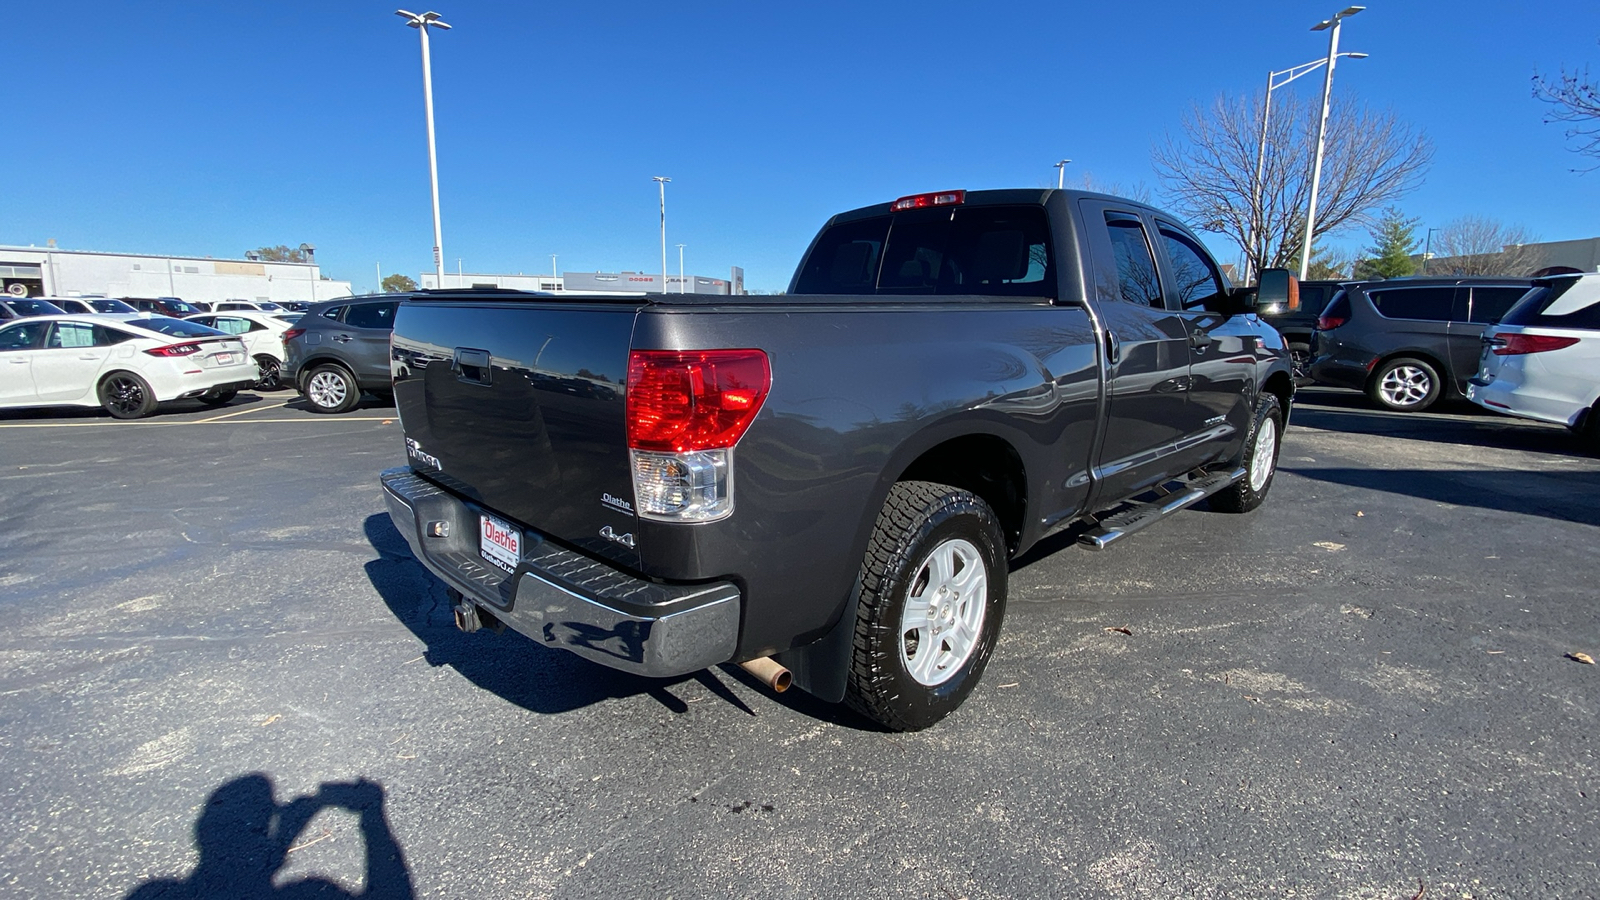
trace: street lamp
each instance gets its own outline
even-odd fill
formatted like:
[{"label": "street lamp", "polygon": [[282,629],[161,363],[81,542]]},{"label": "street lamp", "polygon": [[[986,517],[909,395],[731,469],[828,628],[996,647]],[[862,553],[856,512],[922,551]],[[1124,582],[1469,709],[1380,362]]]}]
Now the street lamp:
[{"label": "street lamp", "polygon": [[437,286],[442,288],[443,284],[441,224],[440,220],[431,73],[431,67],[428,32],[430,27],[448,30],[452,27],[443,22],[437,12],[430,11],[420,14],[398,9],[395,14],[405,19],[408,26],[418,29],[421,41],[431,189],[434,235],[433,255],[436,268]]},{"label": "street lamp", "polygon": [[660,188],[660,221],[662,270],[662,293],[666,294],[667,282],[666,246],[665,225],[665,211],[664,190],[665,184],[671,181],[670,177],[653,176],[652,180],[657,182]]},{"label": "street lamp", "polygon": [[1350,6],[1330,18],[1312,26],[1311,31],[1331,30],[1326,67],[1324,87],[1305,228],[1299,273],[1300,280],[1304,280],[1307,275],[1313,237],[1320,176],[1335,63],[1338,56],[1338,42],[1343,18],[1364,11],[1364,6]]},{"label": "street lamp", "polygon": [[1064,188],[1064,167],[1072,161],[1069,159],[1063,159],[1053,165],[1058,171],[1058,189]]},{"label": "street lamp", "polygon": [[[1253,198],[1250,246],[1257,251],[1259,256],[1265,257],[1266,251],[1263,231],[1265,218],[1262,212],[1264,167],[1264,159],[1271,105],[1271,95],[1274,90],[1283,87],[1300,77],[1320,68],[1328,63],[1328,59],[1317,59],[1285,70],[1269,72],[1268,84],[1264,100],[1262,121],[1260,131],[1257,162],[1253,187]],[[1357,59],[1367,58],[1368,54],[1360,52],[1341,52],[1336,56]],[[1247,273],[1246,284],[1251,280],[1252,273]],[[1253,267],[1254,260],[1248,258],[1248,263]]]},{"label": "street lamp", "polygon": [[680,258],[680,294],[685,293],[684,283],[684,249],[686,245],[681,242],[676,245],[679,250]]}]

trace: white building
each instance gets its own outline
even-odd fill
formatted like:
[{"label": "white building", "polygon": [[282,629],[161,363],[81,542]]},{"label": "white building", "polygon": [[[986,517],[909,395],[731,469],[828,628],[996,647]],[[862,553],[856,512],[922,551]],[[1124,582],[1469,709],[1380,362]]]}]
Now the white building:
[{"label": "white building", "polygon": [[214,302],[231,299],[314,302],[352,295],[351,282],[323,278],[318,264],[156,255],[129,254],[0,245],[0,288],[15,296],[68,296],[97,295],[140,298],[175,297],[191,301]]}]

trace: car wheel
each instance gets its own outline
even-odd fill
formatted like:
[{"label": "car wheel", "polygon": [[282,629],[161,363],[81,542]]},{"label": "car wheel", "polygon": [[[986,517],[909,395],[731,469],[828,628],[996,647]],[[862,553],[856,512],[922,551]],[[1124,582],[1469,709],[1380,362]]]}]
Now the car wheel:
[{"label": "car wheel", "polygon": [[323,365],[313,370],[307,378],[305,386],[305,394],[313,411],[321,413],[335,414],[349,411],[360,399],[360,392],[352,376],[344,369],[335,365]]},{"label": "car wheel", "polygon": [[268,391],[279,390],[282,386],[282,369],[280,361],[268,354],[261,354],[254,357],[261,373],[253,386],[258,390]]},{"label": "car wheel", "polygon": [[1242,460],[1246,473],[1241,480],[1212,496],[1209,501],[1211,508],[1221,512],[1242,513],[1254,510],[1263,503],[1274,479],[1282,438],[1283,423],[1282,406],[1275,395],[1265,394],[1258,405],[1250,438],[1247,442]]},{"label": "car wheel", "polygon": [[1297,385],[1310,381],[1310,369],[1312,358],[1311,348],[1307,343],[1293,342],[1287,345],[1292,369],[1292,375]]},{"label": "car wheel", "polygon": [[237,396],[239,390],[233,389],[209,392],[198,397],[199,401],[203,404],[210,407],[219,407],[228,403]]},{"label": "car wheel", "polygon": [[1380,406],[1394,411],[1415,412],[1424,410],[1438,400],[1441,392],[1441,381],[1433,366],[1421,360],[1412,358],[1398,358],[1381,365],[1369,383],[1368,392],[1371,399]]},{"label": "car wheel", "polygon": [[891,731],[919,730],[937,722],[957,708],[978,682],[995,645],[1003,617],[1007,574],[1006,546],[999,522],[987,503],[969,492],[940,484],[912,481],[894,485],[876,523],[860,573],[853,653],[845,700],[853,708]]},{"label": "car wheel", "polygon": [[111,416],[121,419],[137,419],[148,415],[155,409],[157,402],[149,384],[139,375],[129,372],[114,372],[101,382],[98,392],[100,403]]}]

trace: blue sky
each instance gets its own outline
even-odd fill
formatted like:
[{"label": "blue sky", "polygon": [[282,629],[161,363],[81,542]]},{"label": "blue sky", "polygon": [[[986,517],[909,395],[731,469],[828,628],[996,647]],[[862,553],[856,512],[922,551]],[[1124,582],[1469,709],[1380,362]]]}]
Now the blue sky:
[{"label": "blue sky", "polygon": [[[688,270],[713,276],[744,265],[751,288],[780,289],[819,224],[832,212],[932,189],[1053,185],[1057,158],[1101,182],[1156,186],[1149,151],[1192,102],[1256,90],[1268,72],[1322,56],[1327,38],[1308,27],[1343,6],[1333,2],[887,2],[525,3],[436,0],[452,31],[432,37],[446,269],[485,272],[547,272],[554,252],[561,270],[659,269],[656,175],[668,175],[668,243],[685,243]],[[388,2],[61,3],[12,4],[6,15],[7,138],[0,141],[0,244],[235,257],[259,245],[315,243],[325,273],[371,289],[375,264],[414,276],[431,266],[431,225],[418,41]],[[1429,226],[1474,213],[1525,226],[1545,241],[1600,236],[1600,173],[1574,174],[1584,164],[1530,93],[1530,75],[1600,60],[1600,7],[1592,3],[1373,2],[1344,26],[1342,48],[1372,55],[1340,66],[1334,90],[1395,111],[1434,140],[1437,157],[1424,185],[1399,205]],[[1322,79],[1312,75],[1285,89],[1317,94]],[[1354,250],[1368,239],[1356,231],[1331,242]],[[1218,257],[1231,262],[1236,249],[1213,237]]]}]

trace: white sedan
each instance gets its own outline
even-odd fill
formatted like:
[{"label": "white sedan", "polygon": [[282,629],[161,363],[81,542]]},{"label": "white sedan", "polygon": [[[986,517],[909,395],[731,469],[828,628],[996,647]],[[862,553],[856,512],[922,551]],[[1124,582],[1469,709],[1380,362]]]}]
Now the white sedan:
[{"label": "white sedan", "polygon": [[101,314],[92,316],[46,316],[17,320],[0,327],[0,408],[56,406],[102,406],[114,417],[132,419],[150,414],[159,402],[193,397],[208,405],[222,405],[256,381],[260,372],[239,338],[196,323],[162,316]]},{"label": "white sedan", "polygon": [[282,387],[281,376],[285,350],[282,335],[292,326],[292,320],[282,317],[286,315],[296,318],[293,314],[282,314],[251,310],[206,313],[184,316],[184,320],[198,323],[238,337],[260,369],[260,376],[254,387],[259,390],[276,390]]},{"label": "white sedan", "polygon": [[1542,278],[1499,322],[1486,328],[1479,372],[1469,381],[1468,398],[1481,406],[1502,413],[1564,425],[1586,436],[1594,447],[1600,450],[1600,273]]}]

